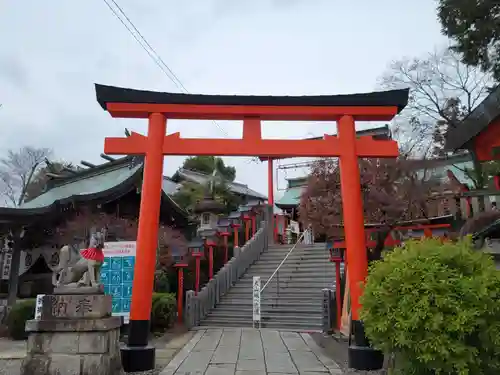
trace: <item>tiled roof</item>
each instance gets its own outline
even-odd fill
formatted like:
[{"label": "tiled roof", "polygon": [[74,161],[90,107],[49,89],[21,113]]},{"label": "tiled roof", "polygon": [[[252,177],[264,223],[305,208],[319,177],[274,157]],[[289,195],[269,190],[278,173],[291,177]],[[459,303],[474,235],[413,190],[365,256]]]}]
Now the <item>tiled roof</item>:
[{"label": "tiled roof", "polygon": [[130,179],[133,179],[142,169],[142,163],[131,168],[127,165],[120,166],[115,169],[106,171],[92,175],[81,176],[81,178],[74,178],[63,184],[54,187],[30,201],[21,205],[20,208],[25,209],[29,209],[47,207],[59,201],[73,198],[91,196],[96,194],[103,193],[114,188]]},{"label": "tiled roof", "polygon": [[283,206],[295,206],[300,204],[301,195],[305,190],[306,186],[297,186],[295,187],[289,188],[285,191],[283,196],[276,202],[276,206],[281,208]]},{"label": "tiled roof", "polygon": [[[89,168],[74,174],[54,181],[54,186],[37,197],[21,205],[18,210],[22,211],[48,208],[56,203],[72,200],[90,200],[99,197],[104,197],[114,193],[118,189],[122,186],[134,183],[138,179],[142,179],[143,163],[143,158],[131,157],[127,157],[99,165],[93,168]],[[162,189],[165,195],[164,197],[172,204],[181,216],[186,217],[189,215],[173,201],[171,196],[177,190],[178,184],[172,181],[168,178],[163,178]]]},{"label": "tiled roof", "polygon": [[[268,197],[251,189],[246,185],[240,183],[234,182],[227,183],[228,187],[233,193],[242,195],[247,196],[251,198],[256,198],[262,200],[266,200]],[[210,180],[211,176],[199,172],[181,168],[176,173],[183,179],[196,183],[203,185],[207,184]]]},{"label": "tiled roof", "polygon": [[170,195],[171,195],[175,194],[178,190],[180,186],[179,184],[173,181],[169,178],[164,176],[162,184],[162,188],[165,194]]}]

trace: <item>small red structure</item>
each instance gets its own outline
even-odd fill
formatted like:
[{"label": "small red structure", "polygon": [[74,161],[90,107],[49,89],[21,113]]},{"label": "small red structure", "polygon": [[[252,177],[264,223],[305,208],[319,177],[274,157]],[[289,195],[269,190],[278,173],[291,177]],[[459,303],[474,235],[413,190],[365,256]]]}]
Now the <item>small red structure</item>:
[{"label": "small red structure", "polygon": [[330,254],[330,261],[335,263],[336,273],[336,299],[337,325],[336,329],[340,330],[341,323],[342,309],[341,286],[341,264],[344,260],[343,254],[344,250],[340,248],[336,248],[335,245],[330,245],[332,244],[327,243],[327,247],[329,248]]},{"label": "small red structure", "polygon": [[248,242],[248,241],[250,237],[250,233],[252,221],[252,216],[251,218],[250,214],[243,214],[242,217],[244,223],[245,237],[245,243]]},{"label": "small red structure", "polygon": [[188,248],[191,254],[195,259],[195,295],[197,295],[199,291],[200,285],[200,265],[201,259],[203,256],[204,242],[201,240],[196,240],[191,242],[188,246]]},{"label": "small red structure", "polygon": [[183,320],[183,304],[184,300],[183,296],[184,284],[184,268],[188,268],[188,265],[184,258],[184,254],[182,254],[178,248],[172,248],[172,254],[175,262],[174,267],[177,268],[178,276],[178,280],[177,303],[177,311],[178,323],[182,324]]},{"label": "small red structure", "polygon": [[461,123],[449,127],[445,136],[445,147],[447,151],[467,150],[472,153],[476,162],[495,160],[500,160],[500,86],[499,84]]},{"label": "small red structure", "polygon": [[217,243],[212,239],[206,239],[205,242],[205,246],[208,250],[209,274],[209,280],[213,280],[214,268],[214,259],[213,257],[214,253],[214,249],[216,249],[217,245]]},{"label": "small red structure", "polygon": [[178,286],[177,301],[177,305],[178,323],[181,324],[183,323],[183,305],[184,299],[183,295],[184,285],[184,269],[188,267],[188,264],[182,261],[173,265],[177,268],[178,272]]},{"label": "small red structure", "polygon": [[228,217],[229,223],[229,225],[233,232],[234,237],[233,238],[233,248],[235,247],[239,247],[239,233],[241,226],[242,217],[240,211],[236,211],[231,213]]},{"label": "small red structure", "polygon": [[231,226],[233,228],[234,232],[234,241],[233,245],[234,247],[238,247],[239,245],[239,240],[238,236],[239,232],[239,227],[240,229],[241,225],[237,223],[232,223]]},{"label": "small red structure", "polygon": [[[408,90],[398,90],[351,95],[296,97],[187,95],[136,90],[100,85],[96,85],[97,100],[113,117],[149,119],[147,136],[133,132],[129,138],[105,138],[104,153],[119,155],[127,154],[146,155],[141,200],[137,245],[138,250],[135,267],[128,346],[122,350],[123,365],[138,364],[133,371],[144,371],[154,367],[154,348],[147,347],[154,272],[164,155],[256,156],[270,159],[289,157],[339,157],[342,198],[346,239],[348,244],[353,325],[362,327],[358,313],[360,307],[359,299],[367,272],[366,250],[364,233],[364,224],[358,158],[398,157],[398,144],[391,140],[377,140],[370,137],[356,137],[355,121],[389,121],[407,105]],[[179,133],[166,135],[166,119],[243,120],[243,139],[197,139],[181,138]],[[261,135],[261,121],[338,121],[338,136],[325,135],[322,139],[309,140],[263,139]]]},{"label": "small red structure", "polygon": [[230,221],[230,220],[226,218],[227,219],[220,219],[218,225],[218,233],[220,237],[222,237],[223,241],[224,253],[224,264],[228,263],[229,257],[229,248],[228,239],[231,234],[230,231],[231,226]]}]

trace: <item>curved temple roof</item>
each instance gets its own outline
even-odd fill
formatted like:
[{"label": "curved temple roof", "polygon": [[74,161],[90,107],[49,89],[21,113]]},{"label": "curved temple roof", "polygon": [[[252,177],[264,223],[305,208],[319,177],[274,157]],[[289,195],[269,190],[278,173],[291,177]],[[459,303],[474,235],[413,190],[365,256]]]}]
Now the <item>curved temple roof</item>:
[{"label": "curved temple roof", "polygon": [[405,89],[357,94],[341,95],[299,96],[252,96],[230,95],[213,95],[170,93],[140,90],[95,84],[97,101],[105,111],[107,103],[155,104],[218,105],[266,106],[333,106],[340,107],[344,106],[367,107],[397,107],[399,112],[406,106],[408,101],[409,89]]}]

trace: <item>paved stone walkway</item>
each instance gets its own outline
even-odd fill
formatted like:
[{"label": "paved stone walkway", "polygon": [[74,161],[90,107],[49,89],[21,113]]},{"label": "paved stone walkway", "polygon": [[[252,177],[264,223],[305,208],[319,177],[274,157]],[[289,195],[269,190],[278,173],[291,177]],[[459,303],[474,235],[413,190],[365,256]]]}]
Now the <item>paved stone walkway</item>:
[{"label": "paved stone walkway", "polygon": [[159,375],[284,375],[288,374],[301,375],[323,375],[330,374],[339,375],[343,373],[336,363],[325,356],[309,334],[292,332],[280,332],[275,330],[241,329],[236,328],[232,329],[210,329],[197,331],[193,337],[177,354]]}]

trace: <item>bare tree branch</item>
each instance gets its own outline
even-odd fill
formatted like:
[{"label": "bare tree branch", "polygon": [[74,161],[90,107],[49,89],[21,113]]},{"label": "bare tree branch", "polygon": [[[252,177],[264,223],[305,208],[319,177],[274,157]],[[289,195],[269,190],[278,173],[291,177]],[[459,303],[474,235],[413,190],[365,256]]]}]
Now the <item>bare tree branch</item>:
[{"label": "bare tree branch", "polygon": [[444,135],[448,126],[455,126],[475,108],[484,98],[488,93],[488,89],[493,81],[491,76],[482,72],[479,68],[468,66],[462,63],[459,55],[447,48],[443,48],[430,53],[422,59],[416,58],[406,58],[390,63],[388,70],[379,78],[379,84],[383,89],[405,88],[410,87],[409,103],[397,120],[397,126],[401,128],[399,135],[404,134],[407,142],[413,142],[418,144],[412,148],[413,152],[424,157],[423,149],[435,156],[441,154],[444,143]]},{"label": "bare tree branch", "polygon": [[51,155],[52,151],[47,148],[37,148],[29,146],[25,146],[17,151],[9,150],[6,157],[0,159],[0,192],[8,204],[16,207],[21,205],[24,201],[27,189],[34,176],[46,158]]},{"label": "bare tree branch", "polygon": [[[432,166],[425,160],[415,161],[401,157],[397,159],[360,159],[361,193],[363,197],[365,222],[379,223],[384,224],[390,228],[401,221],[427,217],[428,203],[433,192],[439,192],[441,188],[438,181],[428,174],[428,169]],[[306,190],[301,198],[300,211],[300,219],[306,224],[311,224],[316,233],[334,237],[339,234],[338,225],[342,224],[342,205],[339,166],[337,161],[327,160],[322,160],[315,163],[312,168]]]}]

